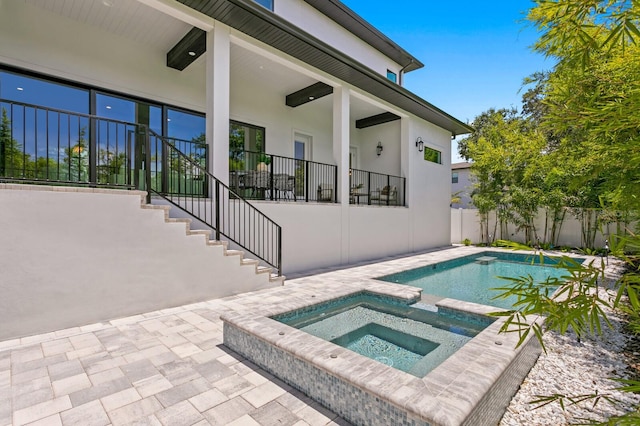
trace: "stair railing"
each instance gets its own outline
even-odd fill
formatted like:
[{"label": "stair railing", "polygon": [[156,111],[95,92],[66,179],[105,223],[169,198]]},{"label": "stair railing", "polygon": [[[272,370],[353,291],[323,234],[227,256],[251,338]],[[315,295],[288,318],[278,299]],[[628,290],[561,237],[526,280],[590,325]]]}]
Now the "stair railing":
[{"label": "stair railing", "polygon": [[280,226],[207,171],[200,159],[182,152],[169,140],[148,129],[145,147],[145,184],[150,202],[151,193],[158,195],[214,230],[216,240],[223,236],[232,241],[245,250],[276,269],[278,275],[282,275],[282,230]]}]

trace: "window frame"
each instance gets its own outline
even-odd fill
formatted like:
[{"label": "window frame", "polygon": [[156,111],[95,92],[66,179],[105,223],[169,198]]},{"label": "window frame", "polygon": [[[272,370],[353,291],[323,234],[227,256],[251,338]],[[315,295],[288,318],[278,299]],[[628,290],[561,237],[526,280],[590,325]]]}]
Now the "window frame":
[{"label": "window frame", "polygon": [[424,148],[424,155],[423,157],[425,161],[431,162],[437,164],[442,164],[442,152],[434,148],[429,147],[425,145]]}]

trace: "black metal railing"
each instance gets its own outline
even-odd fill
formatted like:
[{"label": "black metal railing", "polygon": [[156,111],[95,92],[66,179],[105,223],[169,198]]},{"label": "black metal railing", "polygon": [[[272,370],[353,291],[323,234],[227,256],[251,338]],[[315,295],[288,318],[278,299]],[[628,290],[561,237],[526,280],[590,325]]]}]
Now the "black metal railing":
[{"label": "black metal railing", "polygon": [[[200,142],[167,137],[161,138],[172,146],[173,150],[162,149],[157,152],[152,144],[150,155],[150,163],[154,168],[154,178],[152,182],[152,190],[157,193],[172,195],[187,195],[195,197],[209,197],[206,185],[206,179],[200,174],[200,170],[208,170],[208,147]],[[188,158],[199,167],[195,169],[183,161],[183,156]],[[161,148],[160,144],[156,145]]]},{"label": "black metal railing", "polygon": [[230,187],[237,193],[248,199],[265,200],[319,202],[329,202],[336,203],[338,199],[337,188],[337,166],[333,165],[252,151],[231,151],[230,156]]},{"label": "black metal railing", "polygon": [[136,173],[135,154],[136,140],[144,131],[141,125],[29,104],[0,100],[0,180],[11,181],[133,188],[137,187],[138,177]]},{"label": "black metal railing", "polygon": [[[188,213],[214,230],[216,239],[220,241],[220,236],[224,236],[277,270],[279,276],[282,272],[282,228],[272,220],[211,174],[194,158],[182,152],[169,140],[149,130],[146,146],[146,158],[150,159],[149,165],[146,169],[146,187],[152,192],[164,198],[177,207]],[[170,187],[171,191],[163,191]]]},{"label": "black metal railing", "polygon": [[213,229],[219,241],[221,234],[278,271],[278,275],[282,274],[281,227],[207,172],[208,147],[198,141],[191,141],[162,137],[142,125],[0,99],[0,181],[81,186],[99,186],[147,190],[149,203],[151,193],[159,195]]},{"label": "black metal railing", "polygon": [[355,169],[349,171],[350,204],[357,204],[379,205],[394,206],[405,206],[406,182],[406,178],[402,177],[378,173]]}]

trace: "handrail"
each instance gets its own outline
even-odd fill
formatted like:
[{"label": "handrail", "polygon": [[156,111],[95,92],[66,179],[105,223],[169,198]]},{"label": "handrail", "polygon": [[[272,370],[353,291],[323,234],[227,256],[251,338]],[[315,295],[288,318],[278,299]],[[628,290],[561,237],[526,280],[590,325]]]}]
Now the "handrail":
[{"label": "handrail", "polygon": [[241,150],[230,152],[230,184],[233,189],[248,199],[286,201],[325,202],[337,203],[338,199],[337,166],[323,163],[254,151]]},{"label": "handrail", "polygon": [[197,160],[184,154],[165,138],[149,129],[146,144],[146,158],[149,164],[145,169],[145,185],[149,193],[157,194],[178,208],[186,212],[215,231],[216,241],[222,235],[277,270],[278,275],[282,275],[282,230],[280,226],[205,169]]},{"label": "handrail", "polygon": [[360,204],[360,197],[365,197],[368,205],[405,206],[406,178],[399,176],[384,174],[351,168],[349,174],[350,204]]},{"label": "handrail", "polygon": [[96,187],[100,186],[130,189],[146,189],[148,203],[151,193],[157,194],[213,229],[218,241],[221,234],[278,271],[278,275],[282,275],[282,232],[281,227],[205,170],[208,163],[208,147],[198,142],[162,137],[143,125],[8,100],[0,99],[0,181]]}]

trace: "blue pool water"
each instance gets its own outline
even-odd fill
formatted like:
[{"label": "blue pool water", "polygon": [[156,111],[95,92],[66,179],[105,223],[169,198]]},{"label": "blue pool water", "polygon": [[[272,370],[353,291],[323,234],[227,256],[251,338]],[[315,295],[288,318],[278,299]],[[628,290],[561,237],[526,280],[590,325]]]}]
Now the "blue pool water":
[{"label": "blue pool water", "polygon": [[[558,259],[546,258],[541,266],[539,256],[512,253],[492,252],[484,252],[479,254],[406,271],[378,278],[384,281],[409,285],[422,288],[424,293],[444,297],[457,299],[505,309],[510,309],[517,299],[513,297],[502,299],[494,299],[500,292],[493,289],[510,285],[510,281],[498,277],[510,277],[515,278],[529,275],[537,282],[543,282],[549,277],[560,278],[567,275],[566,269],[557,266]],[[476,260],[483,257],[495,257],[495,261],[481,262]],[[581,262],[585,259],[575,259]]]},{"label": "blue pool water", "polygon": [[380,362],[419,377],[423,377],[491,323],[493,319],[444,310],[434,312],[409,306],[404,302],[397,299],[382,297],[363,292],[358,294],[342,298],[273,317],[274,319],[341,346]]}]

